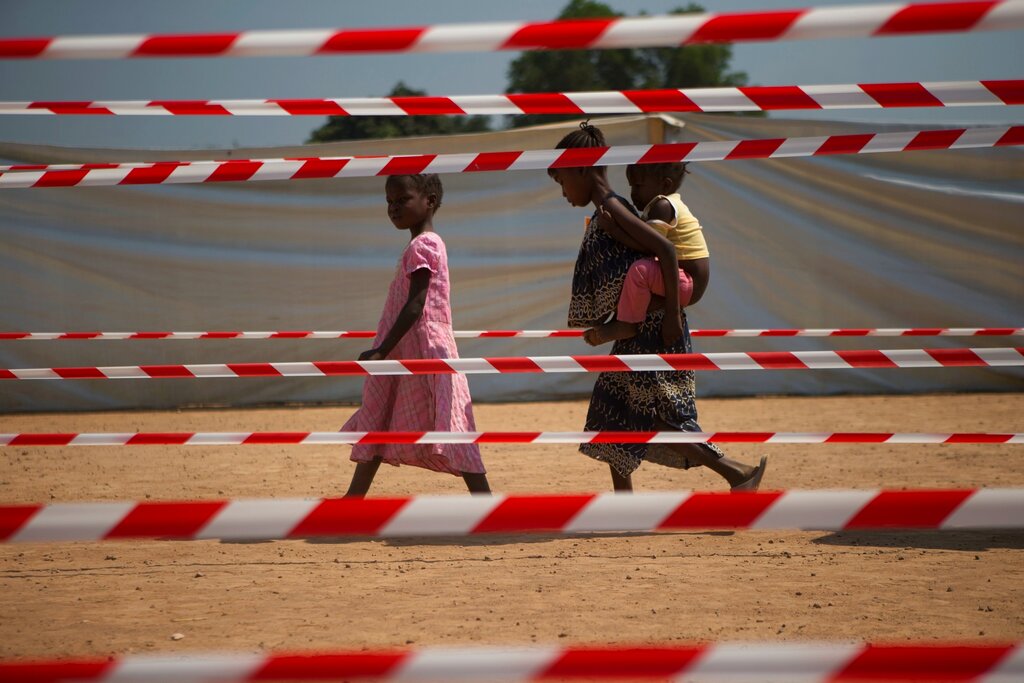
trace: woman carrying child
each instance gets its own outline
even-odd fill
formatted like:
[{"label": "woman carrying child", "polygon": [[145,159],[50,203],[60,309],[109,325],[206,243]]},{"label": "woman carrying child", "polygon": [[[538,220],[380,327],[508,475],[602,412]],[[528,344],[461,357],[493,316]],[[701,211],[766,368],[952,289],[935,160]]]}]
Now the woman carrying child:
[{"label": "woman carrying child", "polygon": [[[594,205],[596,211],[584,234],[574,272],[568,319],[569,327],[600,328],[618,309],[624,281],[633,262],[656,255],[665,295],[663,308],[647,313],[632,337],[616,340],[612,354],[690,353],[691,345],[688,327],[680,309],[680,270],[676,247],[660,232],[641,220],[631,205],[612,191],[604,167],[552,169],[549,174],[561,185],[564,197],[574,206]],[[602,372],[595,383],[585,427],[586,431],[700,431],[695,402],[695,377],[693,371],[668,371],[660,372]],[[666,444],[588,443],[580,446],[582,453],[609,464],[615,491],[632,491],[631,473],[645,460],[680,469],[702,464],[726,479],[733,491],[757,490],[766,467],[764,457],[756,468],[730,459],[714,444]],[[606,147],[602,132],[586,122],[563,138],[556,148]]]}]

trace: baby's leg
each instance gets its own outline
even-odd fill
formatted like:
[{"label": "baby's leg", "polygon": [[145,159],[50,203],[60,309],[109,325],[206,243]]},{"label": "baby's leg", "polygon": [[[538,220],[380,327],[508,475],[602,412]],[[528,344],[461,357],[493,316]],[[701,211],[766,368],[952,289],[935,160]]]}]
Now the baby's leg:
[{"label": "baby's leg", "polygon": [[[679,270],[679,279],[678,286],[680,307],[684,307],[689,304],[691,298],[693,293],[693,281],[691,276],[680,267]],[[650,259],[658,270],[646,279],[649,284],[649,290],[647,300],[648,304],[652,295],[663,297],[665,296],[664,279],[662,276],[658,265],[656,259]]]},{"label": "baby's leg", "polygon": [[652,292],[664,295],[663,279],[659,263],[656,258],[651,257],[635,261],[628,270],[621,292],[616,315],[617,321],[628,323],[640,323],[645,319]]},{"label": "baby's leg", "polygon": [[630,338],[637,334],[639,323],[643,321],[647,314],[647,308],[650,303],[653,282],[662,280],[660,266],[654,257],[635,261],[627,272],[620,296],[615,320],[585,331],[584,338],[588,344],[595,346],[614,340]]}]

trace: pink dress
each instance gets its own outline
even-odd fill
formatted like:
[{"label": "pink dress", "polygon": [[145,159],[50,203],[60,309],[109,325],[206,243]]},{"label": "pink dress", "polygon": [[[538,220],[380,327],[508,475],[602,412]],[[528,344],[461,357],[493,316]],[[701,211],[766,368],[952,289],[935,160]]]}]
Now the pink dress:
[{"label": "pink dress", "polygon": [[[476,431],[467,379],[462,373],[401,376],[368,376],[365,381],[361,407],[345,424],[340,431]],[[440,236],[433,232],[425,232],[412,239],[400,258],[377,329],[374,346],[381,344],[408,299],[411,273],[424,267],[432,273],[422,315],[391,352],[387,359],[440,358],[459,358],[452,330],[446,248]],[[478,445],[473,444],[369,444],[353,446],[351,460],[365,463],[378,456],[391,465],[405,464],[453,474],[485,472]]]}]

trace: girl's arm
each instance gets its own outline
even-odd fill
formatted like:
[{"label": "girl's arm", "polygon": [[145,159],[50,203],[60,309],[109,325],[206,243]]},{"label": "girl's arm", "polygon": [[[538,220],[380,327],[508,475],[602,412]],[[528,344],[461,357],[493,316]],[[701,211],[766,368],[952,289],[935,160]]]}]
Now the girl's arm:
[{"label": "girl's arm", "polygon": [[630,211],[618,199],[610,198],[605,203],[599,217],[599,226],[615,239],[635,250],[672,261],[676,261],[675,248],[667,239]]},{"label": "girl's arm", "polygon": [[359,360],[384,360],[404,336],[413,326],[422,314],[426,301],[431,275],[431,271],[427,268],[421,268],[414,271],[410,276],[410,284],[408,298],[391,328],[380,345],[359,355]]},{"label": "girl's arm", "polygon": [[[675,247],[671,242],[632,213],[617,199],[609,199],[604,206],[611,219],[621,231],[640,246],[639,250],[657,257],[661,268],[665,292],[665,313],[662,329],[663,342],[671,346],[682,334],[682,325],[679,301],[679,269]],[[602,212],[599,220],[602,227],[607,223]]]},{"label": "girl's arm", "polygon": [[634,250],[646,253],[651,251],[645,248],[642,244],[631,236],[629,232],[622,228],[614,218],[607,208],[602,207],[598,219],[598,227],[607,233],[618,242]]}]

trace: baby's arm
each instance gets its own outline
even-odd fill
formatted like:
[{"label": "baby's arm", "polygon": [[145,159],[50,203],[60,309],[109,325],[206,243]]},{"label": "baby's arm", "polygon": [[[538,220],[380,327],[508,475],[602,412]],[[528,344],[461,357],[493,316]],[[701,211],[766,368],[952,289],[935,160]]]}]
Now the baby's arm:
[{"label": "baby's arm", "polygon": [[419,268],[410,275],[410,284],[408,297],[391,328],[380,345],[361,354],[358,360],[380,360],[385,359],[404,336],[413,326],[422,314],[426,301],[431,275],[431,271],[427,268]]},{"label": "baby's arm", "polygon": [[[677,260],[675,246],[666,238],[628,210],[621,202],[615,199],[609,199],[605,204],[605,208],[617,227],[639,246],[638,250],[658,257],[664,283],[666,312],[663,322],[663,339],[667,345],[673,344],[682,334],[682,324],[679,312],[679,268]],[[609,221],[601,221],[602,228]],[[609,235],[616,236],[609,229]],[[635,247],[623,241],[628,246]]]},{"label": "baby's arm", "polygon": [[[708,257],[696,259],[679,261],[679,266],[691,279],[693,283],[692,295],[687,305],[691,306],[697,303],[702,297],[708,285],[710,276],[710,261]],[[649,209],[648,214],[651,220],[657,220],[669,224],[675,219],[675,210],[667,199],[660,199]]]}]

